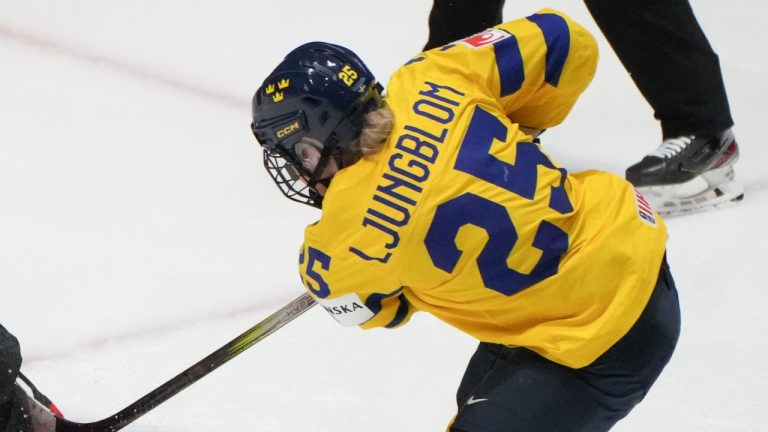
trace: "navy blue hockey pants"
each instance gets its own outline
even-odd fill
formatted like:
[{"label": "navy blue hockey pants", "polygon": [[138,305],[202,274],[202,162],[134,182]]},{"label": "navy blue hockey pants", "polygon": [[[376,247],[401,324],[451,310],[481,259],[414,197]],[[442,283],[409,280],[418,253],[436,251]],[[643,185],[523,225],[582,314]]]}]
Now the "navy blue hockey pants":
[{"label": "navy blue hockey pants", "polygon": [[508,432],[512,431],[571,432],[607,431],[643,399],[671,357],[680,333],[680,313],[677,292],[665,258],[657,283],[648,304],[638,320],[626,335],[590,365],[580,369],[573,369],[553,362],[528,349],[485,343],[481,343],[470,361],[457,393],[458,413],[450,429],[451,432]]}]

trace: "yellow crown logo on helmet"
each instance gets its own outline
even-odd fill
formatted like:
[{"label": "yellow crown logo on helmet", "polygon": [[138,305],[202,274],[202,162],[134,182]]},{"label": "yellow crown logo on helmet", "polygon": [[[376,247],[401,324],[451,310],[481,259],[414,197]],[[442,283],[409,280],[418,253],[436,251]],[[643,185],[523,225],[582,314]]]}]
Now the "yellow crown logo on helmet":
[{"label": "yellow crown logo on helmet", "polygon": [[286,78],[287,79],[283,79],[278,82],[278,88],[280,89],[284,89],[290,86],[290,80]]},{"label": "yellow crown logo on helmet", "polygon": [[272,97],[274,102],[280,102],[284,99],[284,95],[283,92],[276,92]]},{"label": "yellow crown logo on helmet", "polygon": [[266,88],[265,93],[268,95],[273,93],[275,89],[275,85],[273,84],[268,84]]}]

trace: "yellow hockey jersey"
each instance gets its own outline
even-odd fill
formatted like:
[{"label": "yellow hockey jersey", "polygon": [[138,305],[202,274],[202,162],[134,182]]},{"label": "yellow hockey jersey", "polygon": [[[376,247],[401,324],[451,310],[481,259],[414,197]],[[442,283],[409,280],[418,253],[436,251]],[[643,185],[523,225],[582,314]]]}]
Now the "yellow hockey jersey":
[{"label": "yellow hockey jersey", "polygon": [[425,311],[482,341],[526,347],[570,368],[588,365],[624,335],[639,317],[653,290],[664,252],[667,233],[663,222],[624,179],[606,172],[590,171],[572,174],[554,163],[521,128],[544,129],[560,124],[591,80],[597,64],[597,44],[587,31],[558,11],[545,9],[524,19],[509,22],[463,40],[420,54],[393,74],[387,92],[387,103],[394,114],[394,129],[382,151],[336,173],[325,196],[321,219],[306,229],[299,264],[302,282],[324,308],[344,325],[393,328],[405,323],[414,311]]}]

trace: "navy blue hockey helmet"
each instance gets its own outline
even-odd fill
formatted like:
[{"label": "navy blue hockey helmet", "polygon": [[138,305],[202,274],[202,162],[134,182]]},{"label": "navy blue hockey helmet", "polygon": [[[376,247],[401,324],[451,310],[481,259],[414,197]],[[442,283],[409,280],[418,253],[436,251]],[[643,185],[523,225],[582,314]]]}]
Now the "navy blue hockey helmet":
[{"label": "navy blue hockey helmet", "polygon": [[[361,132],[366,114],[382,105],[382,87],[359,57],[344,47],[322,42],[309,42],[291,51],[268,77],[254,95],[252,107],[252,131],[264,150],[264,166],[284,195],[292,200],[321,208],[323,197],[316,190],[318,183],[328,187],[330,179],[321,177],[331,159],[341,169],[355,162],[360,156],[350,145]],[[320,153],[320,160],[307,161],[306,145],[313,145]]]}]

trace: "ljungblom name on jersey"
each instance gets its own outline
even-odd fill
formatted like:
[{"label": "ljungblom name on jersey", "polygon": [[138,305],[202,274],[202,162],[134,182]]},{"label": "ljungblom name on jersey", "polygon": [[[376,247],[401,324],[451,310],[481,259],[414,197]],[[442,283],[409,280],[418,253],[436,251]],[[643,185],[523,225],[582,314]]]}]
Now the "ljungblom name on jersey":
[{"label": "ljungblom name on jersey", "polygon": [[429,179],[431,169],[440,154],[439,145],[444,142],[450,131],[448,125],[454,120],[456,108],[465,94],[451,87],[425,81],[423,89],[418,92],[420,98],[413,104],[412,109],[415,114],[429,121],[428,125],[433,127],[404,125],[396,139],[395,150],[388,161],[388,169],[384,172],[372,198],[372,203],[361,223],[363,227],[374,229],[388,235],[389,241],[383,245],[387,252],[382,256],[372,256],[353,246],[349,250],[364,260],[387,263],[400,242],[399,230],[406,226],[411,218],[411,211],[416,205],[423,189],[421,185]]}]

